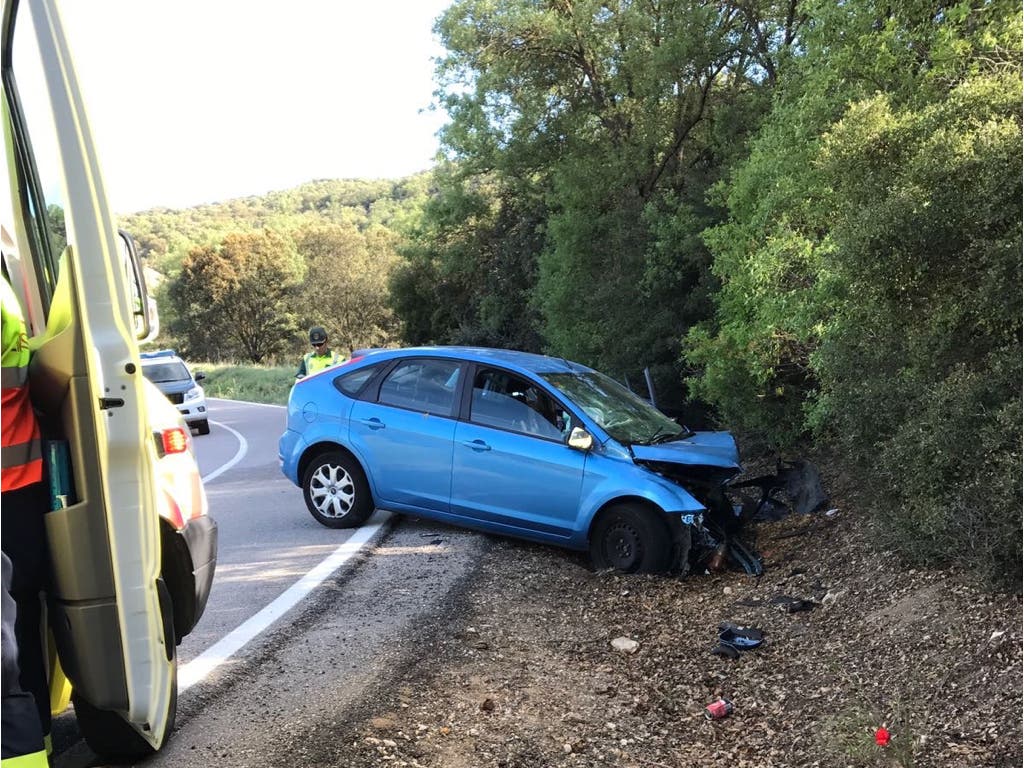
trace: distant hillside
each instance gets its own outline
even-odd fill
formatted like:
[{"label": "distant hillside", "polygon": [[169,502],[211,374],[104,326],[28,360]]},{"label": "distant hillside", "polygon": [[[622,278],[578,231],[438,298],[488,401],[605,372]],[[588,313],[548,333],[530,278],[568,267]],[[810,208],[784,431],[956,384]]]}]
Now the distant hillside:
[{"label": "distant hillside", "polygon": [[376,226],[395,232],[420,210],[429,193],[430,172],[396,180],[317,180],[286,190],[183,209],[157,208],[120,217],[120,225],[134,236],[141,253],[151,267],[165,274],[176,274],[184,257],[191,249],[220,242],[226,234],[249,232],[269,228],[288,233],[294,233],[315,224],[332,223],[355,226],[360,232]]}]

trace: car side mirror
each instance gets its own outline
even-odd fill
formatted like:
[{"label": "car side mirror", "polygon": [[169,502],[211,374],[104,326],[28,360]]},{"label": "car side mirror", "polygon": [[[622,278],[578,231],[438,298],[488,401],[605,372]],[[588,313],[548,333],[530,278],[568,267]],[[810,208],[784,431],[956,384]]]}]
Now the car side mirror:
[{"label": "car side mirror", "polygon": [[574,427],[569,435],[568,442],[569,447],[583,451],[589,450],[593,444],[593,438],[591,434],[581,427]]},{"label": "car side mirror", "polygon": [[129,298],[133,319],[136,338],[141,342],[152,341],[159,332],[155,303],[148,296],[143,269],[132,237],[123,230],[118,230],[118,249],[130,293]]},{"label": "car side mirror", "polygon": [[197,371],[194,375],[194,379],[197,383],[198,382],[205,380],[206,376],[204,373]]}]

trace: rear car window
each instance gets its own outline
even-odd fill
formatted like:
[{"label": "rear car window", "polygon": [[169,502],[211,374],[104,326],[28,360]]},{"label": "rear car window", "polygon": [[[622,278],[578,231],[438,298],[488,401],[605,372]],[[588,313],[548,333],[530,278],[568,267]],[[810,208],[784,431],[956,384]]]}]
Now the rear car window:
[{"label": "rear car window", "polygon": [[381,386],[378,403],[446,416],[451,415],[457,392],[461,365],[456,361],[433,359],[416,359],[402,362],[385,378]]},{"label": "rear car window", "polygon": [[351,397],[356,397],[367,383],[381,368],[383,364],[376,364],[343,375],[336,378],[333,383],[336,388],[343,393]]}]

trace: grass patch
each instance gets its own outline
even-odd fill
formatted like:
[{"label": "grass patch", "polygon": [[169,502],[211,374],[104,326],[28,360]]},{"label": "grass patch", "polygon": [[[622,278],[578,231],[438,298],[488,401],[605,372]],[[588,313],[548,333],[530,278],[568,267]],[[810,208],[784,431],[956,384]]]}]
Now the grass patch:
[{"label": "grass patch", "polygon": [[280,366],[238,365],[219,363],[196,363],[190,365],[194,373],[201,372],[207,376],[202,383],[206,396],[211,397],[277,405],[286,405],[290,390],[295,380],[296,365]]}]

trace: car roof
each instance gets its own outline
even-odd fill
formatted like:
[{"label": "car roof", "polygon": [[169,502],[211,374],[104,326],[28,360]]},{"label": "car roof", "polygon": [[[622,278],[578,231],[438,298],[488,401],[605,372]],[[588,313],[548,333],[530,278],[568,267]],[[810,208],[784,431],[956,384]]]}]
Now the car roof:
[{"label": "car roof", "polygon": [[153,364],[175,361],[184,362],[173,350],[161,350],[153,352],[144,352],[140,353],[141,362],[143,366]]},{"label": "car roof", "polygon": [[426,356],[452,358],[497,364],[537,374],[544,373],[561,373],[584,372],[593,370],[586,366],[560,358],[520,351],[494,348],[462,346],[422,346],[396,349],[370,349],[356,351],[355,356],[375,357],[379,355],[388,359],[407,357]]}]

